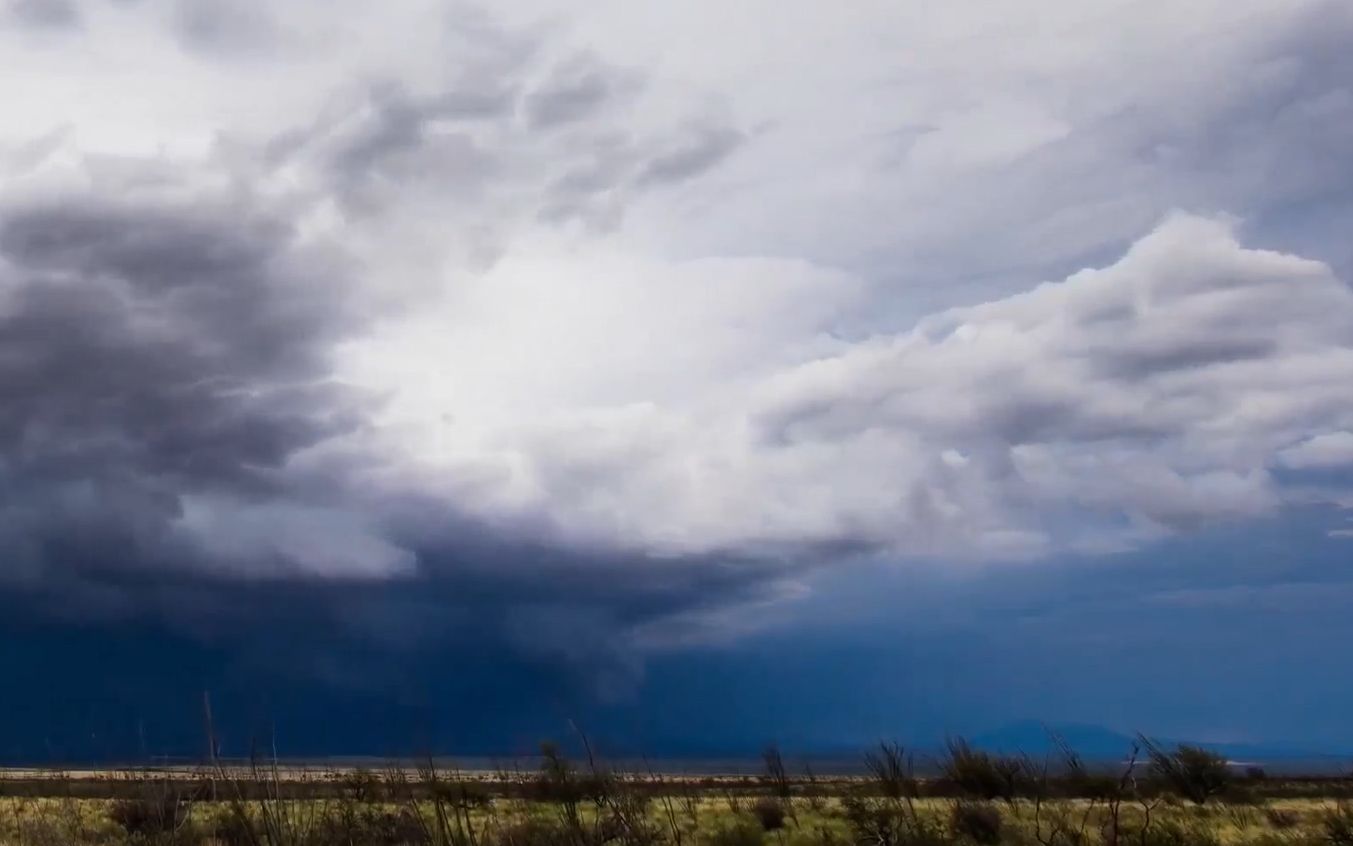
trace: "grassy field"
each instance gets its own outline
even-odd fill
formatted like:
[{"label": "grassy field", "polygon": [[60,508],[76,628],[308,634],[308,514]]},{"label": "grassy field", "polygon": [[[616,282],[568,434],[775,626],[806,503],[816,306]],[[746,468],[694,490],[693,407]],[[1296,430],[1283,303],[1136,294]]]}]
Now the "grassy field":
[{"label": "grassy field", "polygon": [[958,743],[938,765],[939,775],[918,779],[902,750],[884,745],[866,760],[869,776],[828,778],[789,773],[776,752],[768,752],[763,775],[738,777],[620,773],[592,761],[571,762],[551,749],[531,771],[466,774],[434,768],[316,772],[268,767],[205,767],[200,770],[54,773],[12,771],[0,776],[0,844],[16,846],[82,846],[86,844],[220,844],[224,846],[400,846],[935,846],[1353,846],[1353,780],[1337,778],[1271,779],[1258,772],[1238,773],[1214,756],[1193,748],[1152,749],[1115,769],[1088,769],[1072,756],[1051,760],[994,756]]}]

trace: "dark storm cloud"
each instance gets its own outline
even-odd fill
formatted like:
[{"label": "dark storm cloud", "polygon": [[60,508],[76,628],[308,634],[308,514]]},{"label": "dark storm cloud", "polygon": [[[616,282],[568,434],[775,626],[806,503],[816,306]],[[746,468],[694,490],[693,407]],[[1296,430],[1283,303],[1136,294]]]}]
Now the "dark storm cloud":
[{"label": "dark storm cloud", "polygon": [[328,381],[325,346],[350,324],[343,271],[336,257],[305,253],[286,224],[244,205],[226,202],[122,202],[93,195],[7,206],[0,215],[0,390],[5,413],[0,420],[0,531],[11,554],[7,576],[50,565],[71,569],[100,557],[133,570],[167,554],[160,546],[168,523],[181,515],[182,495],[216,490],[251,498],[277,486],[276,473],[291,454],[354,426],[357,399]]},{"label": "dark storm cloud", "polygon": [[[522,532],[491,529],[460,516],[442,500],[371,496],[356,479],[371,457],[322,462],[301,473],[290,459],[361,427],[374,406],[332,379],[329,351],[364,322],[352,299],[353,268],[333,247],[305,246],[280,214],[234,198],[140,199],[85,194],[9,203],[0,214],[0,520],[0,595],[34,619],[120,628],[148,623],[258,663],[266,671],[375,685],[401,664],[394,656],[440,650],[544,662],[592,689],[613,693],[630,687],[640,672],[634,641],[652,622],[666,621],[675,632],[730,604],[760,598],[793,571],[780,562],[716,556],[670,559],[600,550],[569,550]],[[363,543],[375,565],[348,568],[340,561]],[[355,650],[370,656],[365,662],[339,659]]]},{"label": "dark storm cloud", "polygon": [[[66,195],[35,192],[0,206],[0,549],[0,595],[35,618],[122,629],[147,623],[269,665],[275,672],[380,678],[399,665],[396,654],[449,648],[558,665],[586,686],[623,690],[638,674],[635,640],[682,636],[731,604],[764,598],[795,568],[738,556],[656,559],[640,553],[573,549],[549,543],[540,527],[491,528],[460,516],[454,503],[369,491],[360,480],[388,460],[355,440],[378,406],[335,380],[331,353],[377,318],[358,305],[357,294],[380,284],[332,243],[297,232],[297,210],[333,202],[352,220],[385,222],[426,204],[449,227],[482,228],[504,242],[516,226],[557,207],[565,218],[600,220],[613,197],[620,212],[640,188],[690,179],[717,163],[742,136],[717,120],[698,120],[665,138],[639,139],[610,113],[641,80],[587,55],[542,66],[540,34],[502,28],[481,15],[465,14],[449,26],[456,61],[437,85],[417,87],[397,80],[359,81],[312,120],[260,142],[231,140],[232,194],[196,189],[222,163],[214,158],[192,165],[86,156],[81,164],[97,188]],[[266,46],[278,33],[262,7],[183,2],[172,6],[174,32],[196,51],[236,51]],[[302,175],[296,195],[275,203],[258,199],[261,183],[288,168]],[[378,657],[346,664],[340,657],[356,650]]]},{"label": "dark storm cloud", "polygon": [[573,550],[500,533],[447,514],[434,524],[407,512],[387,520],[388,532],[418,552],[419,571],[385,581],[331,577],[240,578],[225,571],[140,564],[146,557],[164,554],[79,527],[69,538],[48,537],[45,548],[61,558],[61,567],[0,591],[0,606],[9,605],[8,620],[126,629],[147,624],[247,663],[261,684],[288,678],[352,688],[390,689],[420,682],[432,657],[452,664],[491,658],[506,665],[528,661],[547,671],[545,687],[586,697],[625,697],[642,678],[641,638],[651,644],[719,631],[717,614],[733,604],[764,599],[795,569],[763,560],[732,557],[661,559],[641,554]]}]

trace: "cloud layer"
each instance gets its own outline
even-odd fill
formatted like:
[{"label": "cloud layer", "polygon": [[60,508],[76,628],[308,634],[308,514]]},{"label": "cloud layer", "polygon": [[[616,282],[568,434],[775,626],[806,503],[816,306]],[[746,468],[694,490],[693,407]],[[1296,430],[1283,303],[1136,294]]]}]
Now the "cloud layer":
[{"label": "cloud layer", "polygon": [[[430,394],[417,410],[446,414],[422,431],[408,462],[442,460],[439,479],[484,479],[459,499],[489,520],[507,520],[528,512],[568,540],[671,554],[877,552],[906,557],[1029,557],[1069,550],[1114,548],[1214,520],[1259,516],[1282,506],[1284,487],[1270,472],[1281,456],[1288,466],[1346,435],[1353,408],[1345,388],[1353,374],[1353,293],[1320,262],[1242,247],[1224,222],[1175,214],[1110,265],[1007,298],[929,316],[909,331],[850,340],[825,336],[854,289],[848,280],[763,261],[700,269],[707,278],[629,270],[645,287],[643,302],[630,302],[606,278],[616,268],[596,268],[567,289],[584,302],[575,314],[558,302],[543,325],[516,303],[550,301],[550,291],[516,287],[509,271],[487,283],[497,297],[472,314],[494,331],[471,342],[493,363],[462,365],[454,314],[430,318],[450,333],[399,361],[440,360],[438,385],[465,385],[479,401],[463,406]],[[496,388],[474,393],[484,367]],[[405,341],[418,334],[401,325],[394,333]],[[684,346],[699,330],[701,350]]]},{"label": "cloud layer", "polygon": [[7,5],[0,46],[25,71],[0,83],[0,245],[0,589],[61,615],[155,616],[210,638],[245,620],[316,619],[316,628],[397,644],[473,631],[504,648],[626,669],[627,649],[734,635],[756,621],[753,611],[802,594],[805,574],[869,557],[934,567],[1124,549],[1202,526],[1274,515],[1294,503],[1348,503],[1353,431],[1353,262],[1338,225],[1353,219],[1347,6],[1334,3],[1200,3],[1166,17],[1127,3],[1065,4],[1000,24],[964,4],[929,16],[877,2],[833,15],[808,2],[730,9],[718,28],[697,8],[656,21],[514,1],[494,12],[414,1],[377,15],[355,3],[241,3],[24,1]]}]

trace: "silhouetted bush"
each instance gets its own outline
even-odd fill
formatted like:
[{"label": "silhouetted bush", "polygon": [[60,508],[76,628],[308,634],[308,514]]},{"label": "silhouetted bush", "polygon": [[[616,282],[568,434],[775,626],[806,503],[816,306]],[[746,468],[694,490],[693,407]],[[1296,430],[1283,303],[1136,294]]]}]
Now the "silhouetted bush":
[{"label": "silhouetted bush", "polygon": [[893,799],[918,796],[918,786],[911,757],[897,743],[881,743],[877,751],[867,752],[864,757],[865,766],[883,796]]},{"label": "silhouetted bush", "polygon": [[163,836],[180,830],[187,822],[188,806],[175,791],[167,791],[163,795],[117,800],[110,805],[107,812],[109,819],[129,836],[144,839],[164,839]]},{"label": "silhouetted bush", "polygon": [[1143,736],[1141,741],[1149,756],[1152,774],[1166,786],[1180,796],[1200,805],[1226,788],[1231,782],[1231,772],[1225,758],[1218,754],[1200,747],[1183,744],[1177,746],[1172,750],[1166,750]]},{"label": "silhouetted bush", "polygon": [[752,807],[752,813],[761,827],[765,831],[775,831],[783,828],[787,814],[784,804],[781,800],[771,797],[762,797],[756,801]]},{"label": "silhouetted bush", "polygon": [[1024,764],[1019,759],[999,756],[972,747],[963,738],[954,738],[946,742],[946,755],[941,759],[940,764],[944,779],[966,797],[986,800],[1001,799],[1011,802],[1018,794]]},{"label": "silhouetted bush", "polygon": [[964,801],[960,801],[953,805],[950,817],[950,825],[956,835],[984,846],[994,846],[1001,841],[1003,820],[999,809],[989,804]]}]

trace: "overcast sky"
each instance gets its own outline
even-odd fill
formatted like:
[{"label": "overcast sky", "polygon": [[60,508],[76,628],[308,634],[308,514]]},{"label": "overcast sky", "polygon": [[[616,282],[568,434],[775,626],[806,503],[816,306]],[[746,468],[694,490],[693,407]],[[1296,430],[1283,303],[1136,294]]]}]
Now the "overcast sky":
[{"label": "overcast sky", "polygon": [[[1353,7],[1342,0],[1046,0],[1036,4],[903,0],[642,3],[511,0],[480,6],[433,0],[2,0],[0,27],[0,597],[9,672],[30,680],[13,708],[52,736],[160,719],[205,686],[233,688],[245,707],[388,721],[414,698],[427,713],[480,696],[479,746],[514,743],[573,712],[621,713],[673,749],[701,742],[692,714],[723,714],[704,737],[827,744],[985,728],[1028,717],[1213,738],[1352,745],[1353,680],[1320,645],[1348,642],[1353,572]],[[245,701],[288,685],[287,706]]]}]

